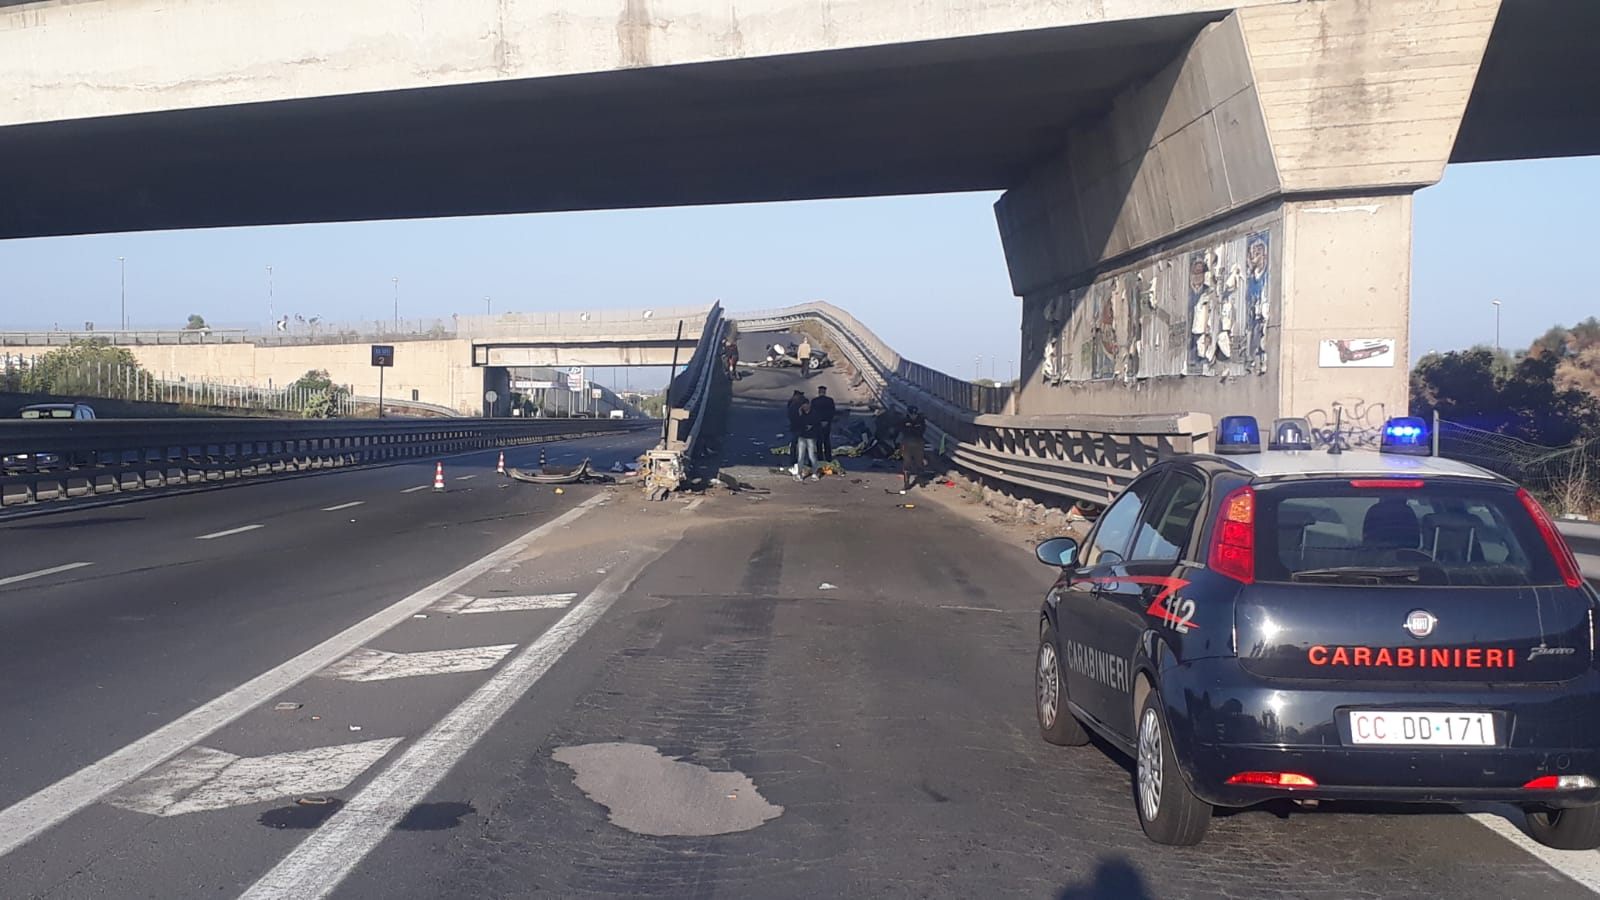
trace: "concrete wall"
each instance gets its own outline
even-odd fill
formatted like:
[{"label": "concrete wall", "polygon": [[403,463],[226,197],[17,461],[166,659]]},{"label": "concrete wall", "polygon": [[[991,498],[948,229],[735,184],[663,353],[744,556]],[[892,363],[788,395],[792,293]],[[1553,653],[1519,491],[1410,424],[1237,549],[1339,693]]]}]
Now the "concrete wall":
[{"label": "concrete wall", "polygon": [[[1322,0],[1241,11],[1205,29],[1182,54],[1148,81],[1123,93],[1101,119],[1071,131],[1064,149],[1007,192],[995,208],[1015,291],[1024,298],[1022,413],[1252,413],[1262,419],[1301,414],[1328,425],[1337,406],[1348,424],[1373,429],[1407,407],[1411,192],[1441,178],[1499,6],[1498,0]],[[1151,326],[1171,336],[1167,346],[1150,353]],[[1216,344],[1225,331],[1231,342],[1226,360]],[[1189,342],[1187,357],[1176,352],[1176,338]]]},{"label": "concrete wall", "polygon": [[[243,344],[189,346],[134,346],[128,348],[147,370],[175,377],[202,378],[262,387],[287,385],[314,369],[327,370],[333,382],[350,385],[358,396],[377,396],[379,370],[371,366],[369,345],[304,345],[277,347]],[[410,399],[415,389],[419,401],[447,406],[471,415],[482,414],[485,370],[472,368],[470,343],[463,340],[411,341],[396,345],[395,366],[383,372],[385,396]]]}]

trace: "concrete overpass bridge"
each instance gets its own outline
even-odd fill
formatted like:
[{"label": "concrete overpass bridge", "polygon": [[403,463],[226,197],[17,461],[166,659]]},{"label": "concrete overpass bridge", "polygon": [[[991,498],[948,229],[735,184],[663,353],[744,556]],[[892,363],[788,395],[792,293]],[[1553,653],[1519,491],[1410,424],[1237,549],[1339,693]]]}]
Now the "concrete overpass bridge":
[{"label": "concrete overpass bridge", "polygon": [[[1358,405],[1375,416],[1405,405],[1412,192],[1439,179],[1447,162],[1591,153],[1600,148],[1600,97],[1570,87],[1600,81],[1586,38],[1600,30],[1600,5],[1549,0],[1022,0],[1006,4],[959,0],[930,9],[899,2],[617,0],[609,4],[459,0],[425,5],[287,0],[269,7],[210,0],[168,5],[140,0],[49,1],[8,5],[0,22],[0,106],[0,236],[839,197],[961,190],[1005,190],[996,212],[1014,290],[1024,301],[1018,415],[1139,415],[1191,410],[1303,415]],[[483,343],[484,360],[535,356]],[[1385,348],[1351,366],[1341,348]]]}]

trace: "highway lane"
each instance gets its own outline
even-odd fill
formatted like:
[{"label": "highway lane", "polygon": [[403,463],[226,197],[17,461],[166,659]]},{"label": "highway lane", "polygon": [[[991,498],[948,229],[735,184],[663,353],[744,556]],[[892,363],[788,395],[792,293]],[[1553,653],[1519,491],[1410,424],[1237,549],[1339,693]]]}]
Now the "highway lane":
[{"label": "highway lane", "polygon": [[[0,742],[0,805],[11,803],[160,725],[567,508],[581,497],[499,480],[493,474],[497,450],[448,461],[446,493],[401,491],[432,481],[432,461],[138,500],[114,507],[69,511],[0,525],[0,577],[85,561],[89,566],[0,587],[0,721],[6,722],[7,740]],[[541,446],[555,464],[591,455],[601,464],[633,459],[654,437],[635,433],[516,448],[507,453],[508,465],[536,465]],[[259,528],[206,541],[198,537],[250,525]],[[323,508],[357,501],[364,505],[332,512]]]}]

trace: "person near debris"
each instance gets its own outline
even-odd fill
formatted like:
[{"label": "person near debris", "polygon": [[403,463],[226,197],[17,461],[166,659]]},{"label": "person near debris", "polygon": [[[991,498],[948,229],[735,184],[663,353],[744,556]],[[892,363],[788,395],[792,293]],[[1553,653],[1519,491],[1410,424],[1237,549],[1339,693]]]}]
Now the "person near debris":
[{"label": "person near debris", "polygon": [[818,459],[823,462],[834,462],[831,439],[836,410],[835,402],[827,393],[826,386],[818,386],[817,395],[811,402],[812,412],[819,425],[818,442]]},{"label": "person near debris", "polygon": [[886,407],[878,412],[874,418],[873,427],[874,444],[870,449],[874,456],[887,459],[893,456],[898,436],[899,417],[891,410]]},{"label": "person near debris", "polygon": [[725,349],[724,353],[727,372],[730,379],[737,379],[738,370],[739,354],[737,343],[734,339],[730,338],[725,342]]},{"label": "person near debris", "polygon": [[898,426],[903,473],[903,482],[902,493],[912,488],[920,478],[925,464],[925,439],[926,421],[919,408],[913,405],[908,407]]},{"label": "person near debris", "polygon": [[786,409],[788,418],[789,430],[791,437],[790,452],[791,458],[794,462],[790,468],[791,474],[799,475],[799,444],[802,425],[802,407],[807,405],[807,399],[803,391],[795,390],[787,403]]},{"label": "person near debris", "polygon": [[808,338],[803,337],[796,350],[796,354],[803,376],[809,376],[810,372],[810,365],[812,353],[812,348]]},{"label": "person near debris", "polygon": [[810,480],[817,481],[819,464],[817,454],[818,434],[821,427],[813,403],[808,401],[803,403],[800,409],[799,428],[797,435],[797,452],[794,476],[797,481]]}]

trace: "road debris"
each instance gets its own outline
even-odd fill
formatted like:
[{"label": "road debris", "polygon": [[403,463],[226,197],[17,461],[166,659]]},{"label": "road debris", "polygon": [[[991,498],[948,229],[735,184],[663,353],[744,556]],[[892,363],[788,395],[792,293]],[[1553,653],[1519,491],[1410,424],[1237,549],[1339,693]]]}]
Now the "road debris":
[{"label": "road debris", "polygon": [[818,590],[822,591],[837,590],[837,586],[831,583],[825,582],[819,585]]},{"label": "road debris", "polygon": [[301,708],[304,704],[297,702],[286,702],[278,702],[274,707],[274,711],[293,711]]}]

